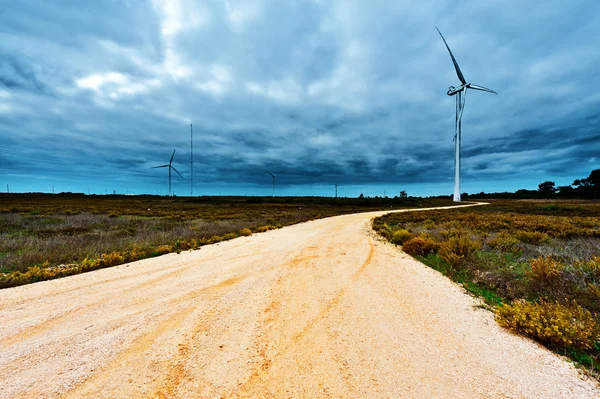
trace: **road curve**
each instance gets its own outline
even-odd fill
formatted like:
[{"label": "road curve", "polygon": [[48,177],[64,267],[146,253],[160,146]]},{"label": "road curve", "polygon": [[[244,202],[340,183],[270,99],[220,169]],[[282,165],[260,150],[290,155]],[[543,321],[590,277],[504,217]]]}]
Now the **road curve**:
[{"label": "road curve", "polygon": [[600,388],[566,361],[530,341],[513,335],[497,326],[491,313],[475,307],[479,303],[446,278],[377,238],[370,228],[370,219],[386,212],[373,212],[322,219],[209,246],[196,251],[172,254],[66,278],[0,291],[0,398],[378,398],[599,398]]}]

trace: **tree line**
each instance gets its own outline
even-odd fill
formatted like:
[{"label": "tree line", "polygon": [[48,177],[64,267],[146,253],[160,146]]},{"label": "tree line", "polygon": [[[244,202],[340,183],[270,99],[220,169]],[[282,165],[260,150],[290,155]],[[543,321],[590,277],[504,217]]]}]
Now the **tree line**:
[{"label": "tree line", "polygon": [[588,177],[580,179],[576,179],[571,185],[563,186],[556,186],[555,182],[551,181],[547,181],[543,182],[538,185],[538,190],[530,190],[522,189],[515,192],[489,193],[482,192],[477,194],[463,194],[463,197],[474,199],[497,198],[532,199],[551,199],[555,198],[562,199],[598,199],[600,195],[600,168],[592,171]]}]

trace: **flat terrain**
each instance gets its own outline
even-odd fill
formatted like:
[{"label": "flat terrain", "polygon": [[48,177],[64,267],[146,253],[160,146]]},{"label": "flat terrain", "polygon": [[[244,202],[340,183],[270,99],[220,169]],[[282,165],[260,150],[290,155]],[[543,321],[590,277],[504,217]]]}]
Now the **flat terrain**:
[{"label": "flat terrain", "polygon": [[105,195],[59,194],[55,195],[38,193],[20,194],[0,194],[0,288],[11,287],[135,261],[171,252],[197,248],[243,235],[275,229],[284,226],[325,217],[361,212],[452,205],[450,199],[392,198],[267,197],[178,197]]},{"label": "flat terrain", "polygon": [[377,238],[370,228],[370,220],[384,212],[370,212],[318,220],[208,246],[196,251],[168,255],[83,274],[0,291],[0,397],[129,398],[153,397],[308,398],[600,398],[598,383],[585,378],[569,363],[536,344],[499,328],[490,312],[476,308],[478,302],[440,274],[407,256],[394,246]]}]

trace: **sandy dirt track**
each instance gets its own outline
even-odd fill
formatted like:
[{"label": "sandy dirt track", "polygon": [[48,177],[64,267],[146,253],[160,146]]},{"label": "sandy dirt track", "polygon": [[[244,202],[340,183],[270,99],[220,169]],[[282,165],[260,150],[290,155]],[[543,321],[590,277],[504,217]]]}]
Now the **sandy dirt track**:
[{"label": "sandy dirt track", "polygon": [[197,251],[169,255],[71,277],[0,291],[0,398],[223,398],[600,398],[598,384],[584,377],[569,363],[530,341],[498,328],[491,313],[476,307],[478,302],[440,274],[407,256],[394,246],[377,238],[370,228],[370,220],[383,211],[328,218],[204,247]]}]

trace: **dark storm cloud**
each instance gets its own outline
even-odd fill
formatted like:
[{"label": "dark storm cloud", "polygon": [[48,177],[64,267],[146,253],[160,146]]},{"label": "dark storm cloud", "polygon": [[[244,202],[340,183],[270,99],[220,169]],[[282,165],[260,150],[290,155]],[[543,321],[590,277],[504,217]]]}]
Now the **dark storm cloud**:
[{"label": "dark storm cloud", "polygon": [[[556,126],[547,126],[512,132],[508,136],[491,138],[479,145],[473,146],[466,146],[463,153],[467,163],[469,158],[496,157],[503,164],[509,164],[517,168],[514,172],[515,175],[524,174],[532,170],[543,171],[549,175],[559,177],[572,175],[574,165],[588,165],[590,160],[595,160],[600,150],[600,126],[593,117],[585,117],[574,117],[566,123],[558,121]],[[475,171],[494,170],[491,166],[482,162],[474,164]],[[590,168],[598,167],[591,163]]]},{"label": "dark storm cloud", "polygon": [[14,90],[19,89],[43,93],[47,93],[47,87],[41,82],[37,78],[31,69],[26,65],[22,64],[15,59],[9,59],[1,54],[0,55],[0,86],[4,86],[5,88]]},{"label": "dark storm cloud", "polygon": [[[599,5],[592,1],[547,1],[543,7],[532,1],[484,2],[424,1],[317,1],[219,0],[209,1],[120,0],[48,2],[25,0],[3,6],[0,28],[0,147],[4,166],[11,162],[34,179],[61,176],[79,183],[106,177],[149,192],[164,190],[165,172],[149,168],[166,163],[175,148],[174,166],[187,178],[190,174],[189,125],[194,124],[195,177],[204,183],[270,185],[265,169],[279,173],[278,182],[289,185],[318,184],[441,183],[453,180],[454,99],[445,95],[448,85],[458,85],[450,58],[433,25],[439,25],[469,81],[496,89],[500,95],[469,91],[463,123],[465,178],[484,181],[581,177],[597,166],[600,137],[600,57],[594,38],[600,35]],[[469,23],[456,25],[457,17]]]}]

